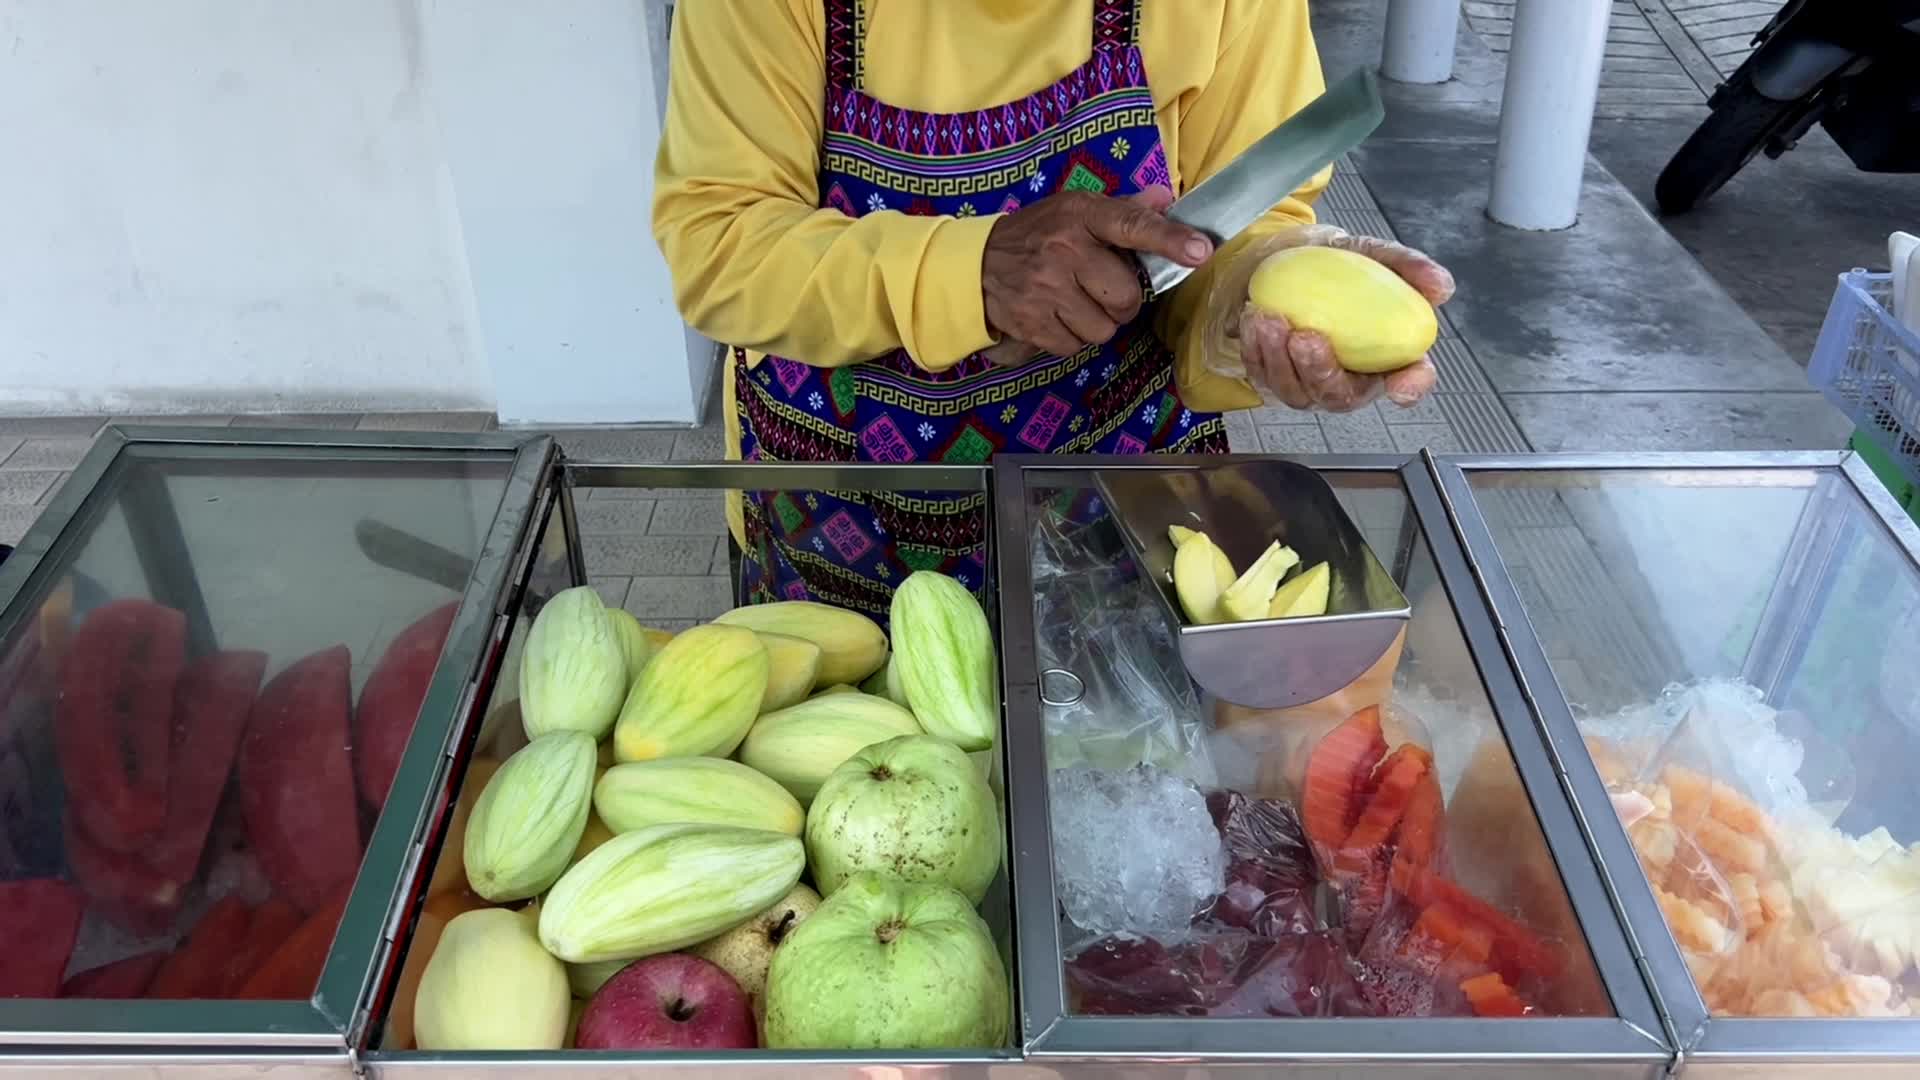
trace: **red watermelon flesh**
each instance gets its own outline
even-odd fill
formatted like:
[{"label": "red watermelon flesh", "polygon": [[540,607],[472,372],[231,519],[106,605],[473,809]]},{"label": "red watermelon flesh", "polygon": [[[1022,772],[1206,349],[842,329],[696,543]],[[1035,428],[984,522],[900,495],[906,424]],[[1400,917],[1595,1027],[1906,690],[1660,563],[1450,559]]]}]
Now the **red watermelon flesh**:
[{"label": "red watermelon flesh", "polygon": [[350,655],[346,646],[335,646],[299,661],[272,679],[255,703],[239,755],[239,791],[250,844],[275,892],[304,912],[316,911],[353,880],[362,854],[352,765],[349,751]]},{"label": "red watermelon flesh", "polygon": [[166,815],[171,722],[176,684],[185,665],[185,619],[179,612],[144,600],[120,600],[93,611],[74,634],[62,667],[54,739],[67,789],[69,811],[98,844],[112,851],[136,852],[160,830]]},{"label": "red watermelon flesh", "polygon": [[173,753],[166,824],[151,853],[152,864],[165,875],[184,884],[193,879],[236,757],[268,661],[264,652],[230,651],[206,655],[188,666],[178,685],[172,735]]},{"label": "red watermelon flesh", "polygon": [[69,873],[96,912],[129,931],[146,937],[167,932],[184,902],[188,881],[175,879],[155,869],[142,854],[113,851],[103,847],[69,817],[65,830],[66,861]]},{"label": "red watermelon flesh", "polygon": [[348,898],[348,890],[344,888],[327,899],[272,951],[263,964],[243,982],[233,996],[240,999],[267,1000],[305,999],[312,996],[330,950]]},{"label": "red watermelon flesh", "polygon": [[59,879],[43,878],[0,882],[0,998],[52,999],[58,996],[82,920],[82,899],[78,891]]},{"label": "red watermelon flesh", "polygon": [[227,963],[222,988],[222,997],[235,997],[244,985],[265,963],[303,924],[304,916],[291,905],[276,897],[268,900],[253,911],[245,936]]},{"label": "red watermelon flesh", "polygon": [[143,997],[167,954],[157,950],[132,956],[118,961],[79,972],[67,979],[61,990],[61,997],[123,1000]]},{"label": "red watermelon flesh", "polygon": [[182,943],[163,963],[149,989],[150,996],[159,999],[215,999],[225,996],[230,960],[245,941],[253,913],[237,896],[227,896],[217,901],[208,909]]},{"label": "red watermelon flesh", "polygon": [[391,643],[363,687],[354,716],[353,758],[360,796],[376,810],[384,803],[413,728],[459,604],[454,601],[434,610],[402,631]]}]

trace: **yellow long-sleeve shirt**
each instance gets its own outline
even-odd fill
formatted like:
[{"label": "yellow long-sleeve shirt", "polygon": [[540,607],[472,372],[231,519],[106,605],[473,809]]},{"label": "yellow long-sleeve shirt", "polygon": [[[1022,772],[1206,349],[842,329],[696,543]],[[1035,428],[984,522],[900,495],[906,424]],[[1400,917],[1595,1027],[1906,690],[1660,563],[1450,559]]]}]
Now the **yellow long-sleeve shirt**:
[{"label": "yellow long-sleeve shirt", "polygon": [[[819,206],[817,178],[825,99],[825,18],[823,0],[681,0],[672,33],[669,104],[657,164],[653,228],[672,273],[678,304],[691,325],[714,340],[823,367],[859,362],[903,346],[926,369],[944,369],[991,343],[980,288],[981,253],[996,217],[918,217],[885,210],[856,219]],[[1303,0],[1144,0],[1138,34],[1176,193],[1200,182],[1322,91],[1324,84]],[[1092,0],[867,0],[863,89],[887,104],[918,111],[955,112],[1003,104],[1050,85],[1084,62],[1092,51]],[[1227,248],[1158,307],[1157,330],[1176,352],[1176,376],[1186,403],[1203,411],[1254,407],[1259,399],[1246,384],[1210,374],[1201,367],[1202,310],[1212,275],[1251,237],[1313,220],[1311,203],[1328,181],[1324,172]],[[729,441],[737,447],[730,379],[726,379]]]}]

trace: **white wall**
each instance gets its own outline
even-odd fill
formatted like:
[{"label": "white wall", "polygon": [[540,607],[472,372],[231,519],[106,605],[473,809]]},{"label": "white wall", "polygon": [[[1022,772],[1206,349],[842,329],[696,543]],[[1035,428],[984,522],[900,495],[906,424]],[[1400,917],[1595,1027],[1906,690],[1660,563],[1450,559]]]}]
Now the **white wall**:
[{"label": "white wall", "polygon": [[505,419],[535,422],[690,421],[707,370],[693,371],[647,229],[645,178],[658,128],[653,69],[658,62],[637,0],[324,0],[0,0],[0,413],[498,409]]}]

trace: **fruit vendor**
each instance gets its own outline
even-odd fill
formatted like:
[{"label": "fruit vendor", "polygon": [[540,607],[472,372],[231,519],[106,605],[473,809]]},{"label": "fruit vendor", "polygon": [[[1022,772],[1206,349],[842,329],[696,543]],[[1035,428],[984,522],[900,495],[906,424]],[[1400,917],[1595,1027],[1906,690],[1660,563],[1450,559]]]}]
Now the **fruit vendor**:
[{"label": "fruit vendor", "polygon": [[[1246,285],[1256,256],[1293,243],[1343,247],[1377,259],[1438,304],[1453,288],[1445,270],[1411,250],[1313,225],[1312,203],[1329,179],[1324,172],[1222,250],[1160,212],[1324,89],[1303,0],[691,0],[679,5],[672,36],[671,91],[657,168],[654,227],[688,323],[732,349],[724,384],[729,452],[749,461],[981,463],[995,453],[1216,453],[1227,449],[1220,411],[1260,406],[1263,391],[1292,409],[1354,410],[1381,395],[1404,407],[1431,390],[1436,372],[1426,359],[1385,377],[1344,371],[1325,340],[1248,307]],[[983,496],[933,493],[749,492],[728,505],[746,584],[756,600],[812,598],[884,618],[892,585],[914,569],[938,568],[979,590],[987,549]],[[1145,304],[1130,252],[1154,252],[1200,269],[1165,300]]]}]

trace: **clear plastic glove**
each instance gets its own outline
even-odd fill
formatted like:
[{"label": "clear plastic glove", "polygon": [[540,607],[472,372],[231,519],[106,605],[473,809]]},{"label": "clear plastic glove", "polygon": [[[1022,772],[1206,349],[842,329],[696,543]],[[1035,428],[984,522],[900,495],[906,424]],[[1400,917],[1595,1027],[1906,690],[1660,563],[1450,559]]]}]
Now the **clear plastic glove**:
[{"label": "clear plastic glove", "polygon": [[1218,375],[1248,379],[1263,398],[1293,408],[1345,412],[1360,408],[1382,395],[1401,407],[1414,405],[1434,388],[1438,374],[1429,357],[1386,375],[1366,375],[1342,369],[1325,337],[1310,331],[1294,331],[1283,318],[1255,307],[1248,300],[1248,284],[1261,261],[1278,251],[1301,246],[1328,246],[1371,257],[1397,273],[1437,307],[1452,297],[1456,285],[1449,271],[1413,248],[1378,238],[1353,235],[1330,225],[1304,226],[1258,240],[1236,256],[1231,267],[1216,278],[1208,298],[1206,368]]}]

